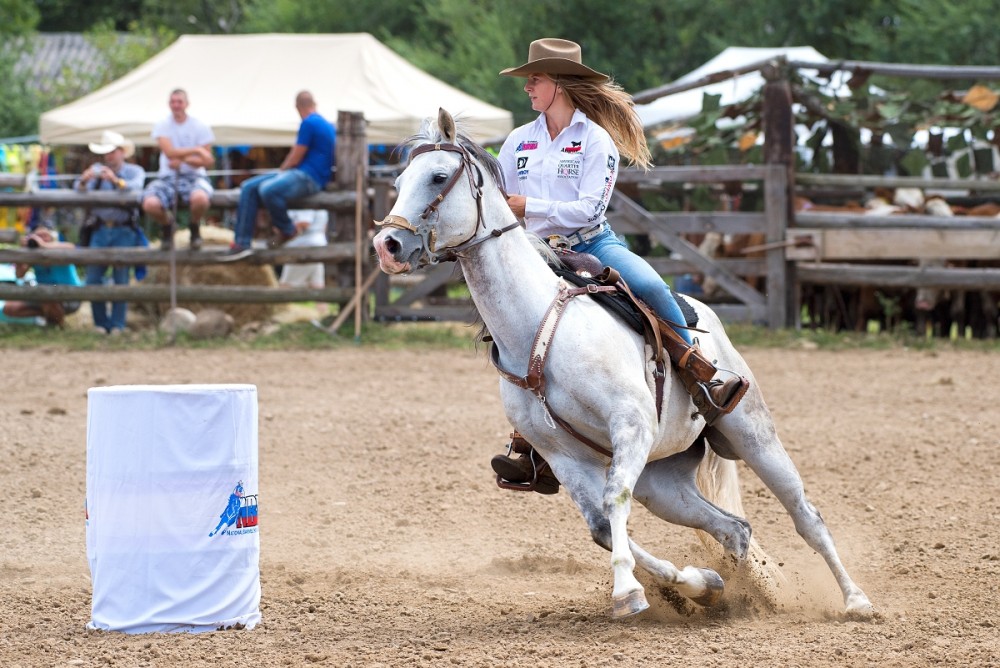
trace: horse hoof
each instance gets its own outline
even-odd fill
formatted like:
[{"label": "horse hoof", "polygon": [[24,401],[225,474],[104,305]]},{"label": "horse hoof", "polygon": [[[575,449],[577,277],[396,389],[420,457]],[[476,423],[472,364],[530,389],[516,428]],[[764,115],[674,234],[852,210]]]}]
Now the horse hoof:
[{"label": "horse hoof", "polygon": [[858,595],[854,595],[848,598],[846,607],[845,614],[849,619],[862,620],[872,619],[876,614],[874,607],[863,593]]},{"label": "horse hoof", "polygon": [[616,619],[624,618],[635,615],[647,609],[649,605],[642,589],[638,589],[630,592],[622,596],[613,598],[613,604],[612,617]]},{"label": "horse hoof", "polygon": [[704,607],[712,607],[719,603],[724,593],[725,587],[724,581],[715,571],[708,569],[697,569],[705,581],[705,593],[697,597],[691,598],[692,602]]}]

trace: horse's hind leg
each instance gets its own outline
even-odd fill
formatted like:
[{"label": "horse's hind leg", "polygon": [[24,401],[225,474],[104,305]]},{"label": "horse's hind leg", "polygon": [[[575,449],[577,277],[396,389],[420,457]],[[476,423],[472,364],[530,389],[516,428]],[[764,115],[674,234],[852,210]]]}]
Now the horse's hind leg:
[{"label": "horse's hind leg", "polygon": [[670,523],[704,531],[720,543],[727,552],[734,554],[741,559],[745,557],[750,546],[751,530],[749,522],[719,508],[703,497],[696,483],[696,473],[705,451],[704,439],[698,439],[688,450],[647,464],[635,487],[634,497],[656,516]]},{"label": "horse's hind leg", "polygon": [[629,545],[638,565],[651,575],[659,585],[672,588],[682,595],[700,606],[709,607],[716,605],[724,594],[725,586],[723,579],[712,569],[689,566],[679,569],[671,562],[654,557],[630,538]]},{"label": "horse's hind leg", "polygon": [[751,427],[754,433],[753,443],[744,443],[730,428],[722,427],[721,431],[735,447],[736,452],[774,494],[792,518],[797,531],[807,544],[823,557],[835,578],[842,592],[847,613],[867,616],[873,613],[873,607],[865,593],[854,583],[840,560],[831,534],[817,509],[806,498],[801,478],[794,464],[785,451],[772,427],[766,436],[761,433],[761,425]]}]

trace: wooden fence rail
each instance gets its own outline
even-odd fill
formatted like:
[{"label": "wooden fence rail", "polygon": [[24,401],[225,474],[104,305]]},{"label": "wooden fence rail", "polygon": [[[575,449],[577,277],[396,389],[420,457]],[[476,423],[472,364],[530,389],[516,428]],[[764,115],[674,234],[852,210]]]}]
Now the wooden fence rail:
[{"label": "wooden fence rail", "polygon": [[981,289],[1000,290],[1000,269],[929,267],[885,265],[863,265],[847,263],[799,263],[798,268],[799,281],[824,285],[880,286],[910,288],[934,288],[976,290]]},{"label": "wooden fence rail", "polygon": [[[78,207],[82,208],[111,207],[131,208],[141,205],[141,193],[102,191],[82,192],[69,189],[55,189],[27,192],[10,192],[0,191],[0,206],[17,207]],[[290,208],[304,208],[349,211],[354,209],[357,197],[353,191],[323,191],[310,196],[290,201]],[[212,208],[234,209],[238,206],[240,190],[236,189],[215,190],[210,200]]]},{"label": "wooden fence rail", "polygon": [[[154,265],[170,263],[170,252],[157,249],[134,248],[19,249],[0,249],[0,262],[30,264],[48,266],[72,264],[81,265],[101,265],[130,266],[140,264]],[[259,265],[291,264],[317,262],[350,261],[356,257],[355,242],[336,242],[320,247],[285,248],[256,250],[248,257],[238,260],[239,263]],[[208,250],[195,251],[178,249],[174,252],[176,265],[212,265],[232,262],[225,252]]]},{"label": "wooden fence rail", "polygon": [[[89,286],[45,285],[20,285],[0,283],[0,299],[44,302],[49,301],[115,301],[138,302],[171,302],[170,285],[111,285]],[[309,301],[326,302],[346,302],[353,294],[353,288],[343,288],[329,287],[321,289],[295,288],[278,288],[263,286],[196,285],[191,286],[177,285],[176,296],[178,302],[232,303],[283,303]]]}]

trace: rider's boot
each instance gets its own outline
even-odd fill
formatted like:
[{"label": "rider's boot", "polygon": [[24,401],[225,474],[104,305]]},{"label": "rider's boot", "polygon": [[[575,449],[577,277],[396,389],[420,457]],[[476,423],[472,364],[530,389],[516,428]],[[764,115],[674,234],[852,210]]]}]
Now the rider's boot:
[{"label": "rider's boot", "polygon": [[491,465],[498,477],[497,482],[503,488],[537,492],[543,494],[557,494],[560,484],[548,464],[517,431],[511,433],[509,451],[520,455],[516,458],[505,455],[497,455],[492,458]]},{"label": "rider's boot", "polygon": [[745,377],[734,374],[726,381],[714,378],[717,370],[714,364],[706,358],[695,340],[694,344],[685,344],[678,346],[680,353],[676,360],[672,350],[671,358],[677,370],[679,379],[690,394],[697,409],[704,417],[707,425],[711,425],[720,417],[731,412],[743,397],[749,387],[749,381]]}]

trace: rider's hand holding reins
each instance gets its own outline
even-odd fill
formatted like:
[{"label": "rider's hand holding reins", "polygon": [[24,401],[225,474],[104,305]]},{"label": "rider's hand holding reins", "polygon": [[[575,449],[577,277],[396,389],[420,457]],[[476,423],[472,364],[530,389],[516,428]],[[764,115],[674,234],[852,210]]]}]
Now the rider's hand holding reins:
[{"label": "rider's hand holding reins", "polygon": [[520,218],[524,218],[526,210],[526,197],[522,195],[509,195],[507,198],[507,203],[514,215]]}]

